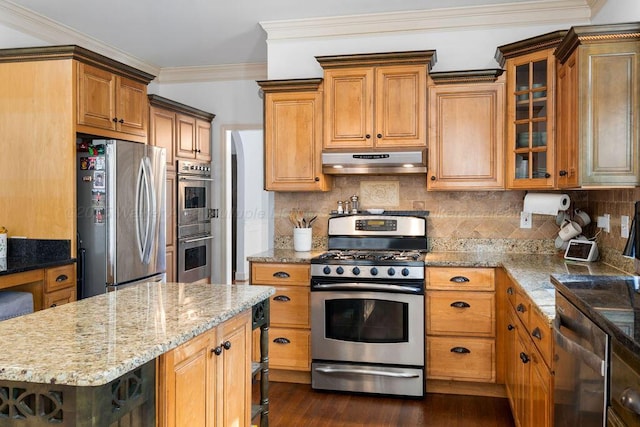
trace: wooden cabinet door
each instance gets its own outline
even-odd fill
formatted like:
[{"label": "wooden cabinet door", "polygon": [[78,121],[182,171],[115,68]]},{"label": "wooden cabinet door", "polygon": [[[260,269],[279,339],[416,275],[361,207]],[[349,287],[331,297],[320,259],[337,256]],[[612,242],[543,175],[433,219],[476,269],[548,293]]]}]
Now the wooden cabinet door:
[{"label": "wooden cabinet door", "polygon": [[427,184],[429,190],[504,189],[504,139],[503,135],[504,123],[504,85],[501,81],[495,83],[434,85],[429,88],[429,178]]},{"label": "wooden cabinet door", "polygon": [[376,68],[375,77],[375,93],[374,97],[375,109],[375,116],[374,121],[375,133],[372,137],[375,146],[382,148],[405,147],[426,147],[426,65],[416,66],[389,66]]},{"label": "wooden cabinet door", "polygon": [[329,189],[330,181],[322,173],[321,159],[322,129],[322,93],[317,91],[302,92],[274,92],[265,94],[265,164],[265,189],[276,191],[325,191]]},{"label": "wooden cabinet door", "polygon": [[215,412],[216,416],[216,426],[221,427],[233,426],[246,427],[250,426],[251,406],[251,320],[250,310],[224,323],[218,327],[218,345],[222,346],[222,354],[217,356],[216,379],[216,387],[217,395]]},{"label": "wooden cabinet door", "polygon": [[76,291],[75,286],[71,288],[67,288],[52,292],[45,293],[43,300],[43,309],[44,309],[61,305],[76,301]]},{"label": "wooden cabinet door", "polygon": [[197,119],[196,122],[196,159],[203,162],[211,162],[211,122],[203,120]]},{"label": "wooden cabinet door", "polygon": [[[373,126],[373,109],[374,69],[370,67],[366,68],[325,70],[325,104],[324,108],[325,122],[324,148],[370,148],[374,146],[375,137]],[[398,96],[402,86],[395,84],[389,93],[390,101],[394,96]],[[394,109],[394,116],[398,111]]]},{"label": "wooden cabinet door", "polygon": [[177,114],[176,118],[177,124],[177,131],[176,136],[177,138],[175,148],[177,157],[188,159],[195,159],[196,155],[196,151],[195,147],[196,141],[196,118],[182,114]]},{"label": "wooden cabinet door", "polygon": [[215,398],[215,378],[216,358],[212,351],[212,338],[215,338],[215,330],[211,330],[196,337],[163,355],[160,360],[159,395],[159,425],[166,427],[181,427],[185,426],[210,427],[215,426],[214,410]]},{"label": "wooden cabinet door", "polygon": [[117,130],[124,133],[135,135],[143,137],[147,136],[149,109],[148,111],[147,89],[146,85],[123,77],[117,77],[115,92],[116,104]]},{"label": "wooden cabinet door", "polygon": [[537,351],[531,348],[531,358],[530,403],[531,407],[529,425],[532,427],[549,427],[553,425],[552,419],[553,415],[552,377]]},{"label": "wooden cabinet door", "polygon": [[512,410],[515,418],[516,406],[515,408],[517,393],[517,376],[516,363],[518,359],[517,350],[518,322],[512,307],[507,303],[506,329],[505,338],[505,386],[508,398],[512,405]]},{"label": "wooden cabinet door", "polygon": [[557,146],[556,151],[557,156],[556,163],[556,180],[558,188],[571,188],[579,186],[579,176],[578,123],[577,119],[578,103],[578,85],[577,52],[564,63],[558,66],[557,77],[557,91],[556,142]]},{"label": "wooden cabinet door", "polygon": [[77,120],[78,124],[91,126],[109,130],[115,130],[117,121],[116,110],[116,106],[114,96],[116,84],[116,77],[113,73],[82,63],[78,63],[78,91]]},{"label": "wooden cabinet door", "polygon": [[174,112],[152,106],[150,109],[150,121],[149,144],[160,147],[165,148],[166,152],[166,161],[167,171],[171,171],[175,170],[174,143],[176,132],[176,115]]}]

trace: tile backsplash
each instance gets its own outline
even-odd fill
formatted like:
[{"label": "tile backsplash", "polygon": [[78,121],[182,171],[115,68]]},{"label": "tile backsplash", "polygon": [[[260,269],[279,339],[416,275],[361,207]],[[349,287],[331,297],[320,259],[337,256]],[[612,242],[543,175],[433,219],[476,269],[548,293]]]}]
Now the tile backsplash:
[{"label": "tile backsplash", "polygon": [[[371,208],[380,208],[388,210],[429,210],[428,229],[429,251],[508,251],[512,253],[559,253],[553,244],[559,229],[553,216],[533,214],[532,229],[520,229],[520,219],[525,191],[457,191],[427,192],[425,175],[404,175],[400,176],[335,176],[333,190],[325,193],[275,193],[275,248],[289,249],[293,247],[292,236],[292,227],[288,219],[291,208],[301,209],[308,216],[319,215],[313,227],[313,250],[326,250],[327,221],[332,211],[336,210],[338,201],[348,200],[354,194],[360,197],[360,210]],[[571,208],[579,208],[587,212],[592,218],[592,224],[586,227],[583,234],[589,238],[594,237],[598,230],[595,225],[597,216],[606,213],[611,214],[611,234],[599,233],[597,237],[602,258],[606,262],[628,272],[637,271],[637,263],[620,256],[627,239],[620,237],[620,215],[632,215],[635,200],[640,200],[640,189],[626,189],[577,191],[563,191],[571,197]]]}]

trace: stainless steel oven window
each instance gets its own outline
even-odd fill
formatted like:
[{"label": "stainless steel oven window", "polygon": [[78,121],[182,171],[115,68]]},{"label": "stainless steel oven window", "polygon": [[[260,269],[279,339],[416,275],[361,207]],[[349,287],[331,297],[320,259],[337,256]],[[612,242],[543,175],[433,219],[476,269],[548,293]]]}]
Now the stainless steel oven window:
[{"label": "stainless steel oven window", "polygon": [[420,366],[424,365],[424,296],[398,293],[360,291],[318,291],[311,293],[311,314],[312,360],[325,360]]},{"label": "stainless steel oven window", "polygon": [[193,282],[205,278],[210,277],[211,273],[210,256],[211,258],[211,243],[212,235],[198,238],[186,238],[179,241],[178,247],[179,251],[178,264],[178,272],[177,277],[179,282]]},{"label": "stainless steel oven window", "polygon": [[178,184],[178,225],[186,225],[210,221],[209,211],[211,199],[211,180],[209,179],[180,176]]}]

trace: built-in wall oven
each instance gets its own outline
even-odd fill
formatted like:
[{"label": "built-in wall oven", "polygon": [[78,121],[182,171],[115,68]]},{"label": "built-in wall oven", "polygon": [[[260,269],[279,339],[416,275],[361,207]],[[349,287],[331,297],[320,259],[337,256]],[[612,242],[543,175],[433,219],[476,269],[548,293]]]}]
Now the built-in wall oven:
[{"label": "built-in wall oven", "polygon": [[346,215],[329,218],[329,251],[311,260],[311,318],[312,388],[319,389],[423,397],[424,393],[425,340],[424,335],[424,291],[425,277],[424,254],[426,250],[426,212],[423,216],[386,214],[380,215]]},{"label": "built-in wall oven", "polygon": [[179,160],[177,164],[177,216],[178,258],[177,281],[188,283],[210,278],[211,274],[211,248],[212,244],[211,221],[213,211],[211,207],[212,181],[210,164]]}]

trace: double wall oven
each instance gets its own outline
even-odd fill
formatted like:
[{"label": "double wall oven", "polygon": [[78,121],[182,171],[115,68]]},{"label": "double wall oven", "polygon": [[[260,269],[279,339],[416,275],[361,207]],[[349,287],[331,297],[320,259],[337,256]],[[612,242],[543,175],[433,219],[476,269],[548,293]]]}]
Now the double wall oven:
[{"label": "double wall oven", "polygon": [[311,292],[312,388],[319,389],[420,397],[424,396],[424,302],[425,272],[424,255],[427,249],[426,226],[426,212],[413,212],[376,215],[346,215],[329,218],[328,241],[329,251],[311,259]]},{"label": "double wall oven", "polygon": [[178,260],[177,281],[191,283],[211,276],[211,252],[212,240],[211,225],[212,211],[211,206],[212,186],[211,169],[210,164],[179,160],[177,164],[178,190],[177,198],[178,204],[177,216]]}]

